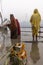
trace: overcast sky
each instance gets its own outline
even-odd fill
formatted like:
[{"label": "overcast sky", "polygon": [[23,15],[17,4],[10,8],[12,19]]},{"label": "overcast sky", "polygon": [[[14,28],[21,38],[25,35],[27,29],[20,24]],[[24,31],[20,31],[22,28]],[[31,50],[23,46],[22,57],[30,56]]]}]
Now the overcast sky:
[{"label": "overcast sky", "polygon": [[0,8],[0,10],[2,10],[3,17],[5,18],[9,18],[9,16],[12,12],[13,13],[15,17],[19,19],[20,21],[23,20],[29,20],[31,15],[32,15],[34,9],[37,8],[38,8],[39,11],[41,15],[42,20],[43,18],[43,0],[2,0],[1,2],[3,3],[1,4],[0,5],[2,5]]}]

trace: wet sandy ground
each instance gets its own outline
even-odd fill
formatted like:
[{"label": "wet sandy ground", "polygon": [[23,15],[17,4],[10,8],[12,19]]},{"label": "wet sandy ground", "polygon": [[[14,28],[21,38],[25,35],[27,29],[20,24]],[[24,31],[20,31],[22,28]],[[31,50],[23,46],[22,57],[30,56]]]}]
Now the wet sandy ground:
[{"label": "wet sandy ground", "polygon": [[[43,42],[40,42],[40,41],[43,41],[43,38],[40,38],[40,39],[38,38],[38,40],[39,42],[32,42],[32,36],[27,36],[27,37],[25,36],[25,38],[21,36],[21,44],[23,40],[26,46],[26,51],[27,51],[27,65],[43,65]],[[13,42],[8,35],[4,35],[4,38],[2,34],[0,35],[0,44],[2,44],[3,46],[2,49],[0,50],[0,57],[3,56],[4,54],[6,54],[7,51],[6,51],[6,47],[8,47],[11,46],[11,43],[15,43],[15,40],[13,40]],[[6,59],[6,57],[2,58],[0,61],[0,65],[4,65]],[[16,40],[16,42],[18,42],[18,40]],[[31,41],[30,44],[29,41]],[[12,42],[11,41],[12,41]]]}]

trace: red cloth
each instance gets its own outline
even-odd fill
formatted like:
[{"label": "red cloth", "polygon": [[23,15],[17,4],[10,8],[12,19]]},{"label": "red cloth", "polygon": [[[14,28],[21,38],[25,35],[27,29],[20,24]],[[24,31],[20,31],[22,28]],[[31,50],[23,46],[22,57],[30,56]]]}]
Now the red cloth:
[{"label": "red cloth", "polygon": [[16,22],[18,31],[18,35],[22,34],[21,33],[20,29],[20,25],[18,19],[16,19]]},{"label": "red cloth", "polygon": [[10,18],[11,22],[10,26],[11,24],[11,31],[14,31],[15,28],[17,28],[16,20],[14,16],[13,16],[11,17]]}]

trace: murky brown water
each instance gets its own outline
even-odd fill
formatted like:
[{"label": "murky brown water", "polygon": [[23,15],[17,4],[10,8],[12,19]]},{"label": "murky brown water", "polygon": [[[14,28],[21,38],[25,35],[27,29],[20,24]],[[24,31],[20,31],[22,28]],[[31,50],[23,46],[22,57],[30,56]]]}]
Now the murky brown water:
[{"label": "murky brown water", "polygon": [[28,65],[43,65],[43,43],[28,43],[27,42],[26,47],[28,58]]},{"label": "murky brown water", "polygon": [[[32,43],[28,43],[24,42],[26,46],[27,56],[27,62],[28,60],[27,65],[43,65],[43,43],[39,42],[35,43],[37,42]],[[0,59],[2,55],[3,56],[5,53],[6,55],[7,50],[6,52],[6,47],[12,46],[10,45],[13,43],[14,45],[15,41],[18,42],[18,40],[11,40],[9,36],[8,35],[4,35],[6,36],[4,37],[0,35],[0,44],[4,45],[3,46],[1,50],[0,51]],[[4,65],[5,61],[7,57],[4,57],[0,60],[0,65]],[[26,40],[28,37],[29,41],[31,39],[33,38],[31,38],[29,39],[28,36],[27,38],[25,36],[25,38],[23,36],[23,39],[25,39],[26,42]],[[41,39],[41,38],[37,40],[43,40],[43,38]],[[21,40],[22,40],[22,39],[21,38]],[[12,42],[11,42],[11,41],[12,41]]]}]

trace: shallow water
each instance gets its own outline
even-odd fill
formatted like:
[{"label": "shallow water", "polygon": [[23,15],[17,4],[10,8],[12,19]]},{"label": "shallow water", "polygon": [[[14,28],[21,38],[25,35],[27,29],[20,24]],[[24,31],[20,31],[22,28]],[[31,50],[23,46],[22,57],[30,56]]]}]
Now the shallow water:
[{"label": "shallow water", "polygon": [[[28,33],[28,34],[29,35],[25,36],[27,33],[24,33],[24,37],[23,35],[22,37],[23,32],[22,34],[21,32],[21,44],[23,40],[26,46],[27,56],[27,62],[28,60],[27,65],[43,65],[43,42],[40,42],[41,41],[43,41],[43,38],[39,37],[41,38],[38,38],[38,40],[39,42],[31,42],[29,43],[29,41],[32,41],[32,33]],[[0,49],[0,59],[1,57],[1,56],[6,55],[7,51],[9,46],[11,46],[11,44],[16,42],[17,44],[18,40],[15,41],[14,39],[12,43],[11,41],[12,41],[10,38],[9,34],[4,34],[0,33],[0,44],[4,45],[2,47],[2,49]],[[4,65],[5,61],[7,58],[8,57],[3,57],[0,61],[0,65]],[[27,40],[28,42],[26,42]],[[7,50],[6,48],[7,46]]]}]

